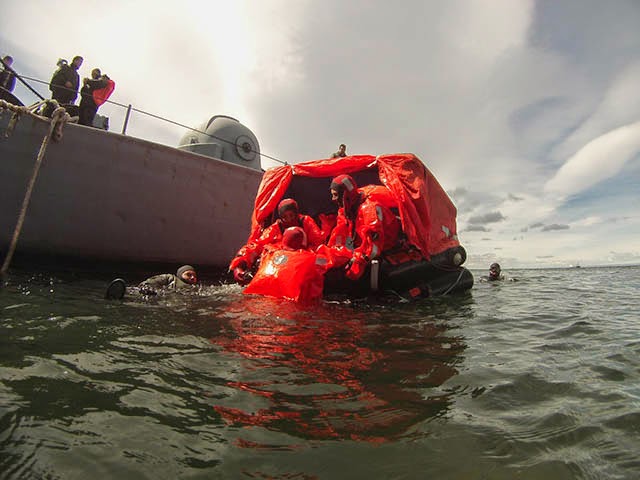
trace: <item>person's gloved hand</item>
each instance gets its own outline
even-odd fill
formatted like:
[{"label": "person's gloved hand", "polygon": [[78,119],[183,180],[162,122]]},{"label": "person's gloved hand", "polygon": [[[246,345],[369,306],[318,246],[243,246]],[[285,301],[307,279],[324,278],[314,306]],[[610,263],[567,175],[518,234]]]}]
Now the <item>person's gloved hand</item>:
[{"label": "person's gloved hand", "polygon": [[337,218],[335,214],[326,214],[322,213],[317,216],[320,222],[320,227],[322,232],[325,237],[329,235],[335,226],[337,222]]},{"label": "person's gloved hand", "polygon": [[251,276],[244,268],[240,267],[236,267],[233,271],[234,278],[237,283],[242,286],[244,286],[248,284],[251,280]]},{"label": "person's gloved hand", "polygon": [[232,271],[239,267],[245,270],[248,268],[247,262],[245,259],[242,255],[237,255],[237,256],[233,258],[229,266],[229,270]]},{"label": "person's gloved hand", "polygon": [[352,258],[347,265],[346,270],[346,277],[352,280],[356,280],[360,278],[364,273],[368,264],[368,260],[365,256],[355,253]]}]

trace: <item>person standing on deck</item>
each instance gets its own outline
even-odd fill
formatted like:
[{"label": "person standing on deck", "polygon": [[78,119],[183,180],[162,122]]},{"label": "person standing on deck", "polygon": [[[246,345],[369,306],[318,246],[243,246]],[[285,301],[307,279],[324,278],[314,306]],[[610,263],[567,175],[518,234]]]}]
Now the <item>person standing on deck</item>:
[{"label": "person standing on deck", "polygon": [[[13,61],[13,57],[7,55],[2,58],[3,68],[2,72],[0,72],[0,87],[9,92],[11,92],[15,89],[16,79],[15,74],[11,68]],[[4,98],[4,91],[0,89],[0,98]]]},{"label": "person standing on deck", "polygon": [[81,99],[79,107],[79,124],[89,126],[93,126],[94,119],[99,106],[106,101],[113,91],[115,87],[115,83],[105,74],[101,74],[100,69],[96,68],[91,71],[91,78],[84,78],[83,83],[83,87],[81,91]]},{"label": "person standing on deck", "polygon": [[347,156],[346,151],[346,145],[344,144],[340,144],[338,151],[334,152],[331,157],[332,158],[336,158],[345,157]]},{"label": "person standing on deck", "polygon": [[56,100],[60,105],[73,104],[77,98],[80,79],[77,71],[83,63],[83,56],[75,56],[71,64],[62,59],[58,61],[58,69],[53,75],[50,84],[50,89],[52,92],[52,99]]}]

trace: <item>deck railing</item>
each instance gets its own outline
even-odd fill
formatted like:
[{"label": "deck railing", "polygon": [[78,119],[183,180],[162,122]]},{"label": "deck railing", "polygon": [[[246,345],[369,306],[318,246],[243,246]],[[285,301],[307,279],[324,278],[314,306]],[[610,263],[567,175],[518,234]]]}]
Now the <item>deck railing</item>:
[{"label": "deck railing", "polygon": [[[134,107],[130,104],[123,104],[113,100],[107,100],[105,103],[119,107],[126,110],[123,121],[121,134],[126,135],[132,112],[138,113],[145,116],[201,134],[205,135],[222,142],[233,144],[233,142],[201,130],[169,119]],[[19,74],[13,69],[5,64],[0,57],[0,62],[5,68],[14,73],[17,79],[32,93],[40,99],[37,103],[47,100],[36,90],[30,85],[27,81],[48,86],[50,82],[24,75]],[[281,164],[287,164],[287,162],[253,149],[251,151],[262,157],[267,158]],[[60,87],[70,91],[77,92],[77,90]]]}]

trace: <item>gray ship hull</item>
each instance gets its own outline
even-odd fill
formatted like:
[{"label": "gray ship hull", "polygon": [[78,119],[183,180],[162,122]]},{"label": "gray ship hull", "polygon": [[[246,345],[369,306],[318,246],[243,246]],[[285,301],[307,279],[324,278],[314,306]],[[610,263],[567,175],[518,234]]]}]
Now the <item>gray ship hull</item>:
[{"label": "gray ship hull", "polygon": [[[199,266],[226,267],[238,248],[243,245],[249,233],[253,203],[262,175],[261,171],[127,136],[73,124],[66,124],[61,141],[49,143],[34,189],[17,247],[19,254],[57,255],[117,262],[191,263]],[[8,249],[40,146],[50,126],[47,121],[24,116],[7,138],[0,138],[0,250],[4,256]],[[0,119],[0,132],[4,132],[10,115],[4,112]]]}]

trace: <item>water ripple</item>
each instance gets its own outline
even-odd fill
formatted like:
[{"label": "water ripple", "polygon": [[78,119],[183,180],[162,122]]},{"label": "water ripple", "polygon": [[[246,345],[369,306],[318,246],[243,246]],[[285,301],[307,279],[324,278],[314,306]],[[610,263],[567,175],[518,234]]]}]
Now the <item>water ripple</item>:
[{"label": "water ripple", "polygon": [[534,478],[563,479],[636,478],[640,465],[634,453],[640,450],[640,323],[638,319],[638,268],[573,270],[510,271],[520,282],[476,285],[470,294],[397,305],[326,303],[310,310],[287,302],[243,296],[237,286],[207,285],[190,294],[111,302],[103,300],[104,281],[52,275],[13,276],[0,296],[0,477],[5,478],[224,478]]}]

